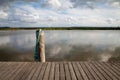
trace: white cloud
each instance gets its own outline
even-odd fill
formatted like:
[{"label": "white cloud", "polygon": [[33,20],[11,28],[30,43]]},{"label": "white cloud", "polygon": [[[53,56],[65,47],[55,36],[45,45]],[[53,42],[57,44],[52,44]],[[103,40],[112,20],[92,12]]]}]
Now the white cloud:
[{"label": "white cloud", "polygon": [[56,8],[57,9],[61,7],[61,4],[59,0],[46,0],[45,3],[45,5],[51,7],[52,8]]},{"label": "white cloud", "polygon": [[73,8],[73,3],[69,1],[71,0],[60,0],[61,2],[61,7],[60,8],[64,10],[64,9],[68,9]]},{"label": "white cloud", "polygon": [[2,10],[0,10],[0,19],[7,19],[8,15],[8,13],[7,13]]},{"label": "white cloud", "polygon": [[112,5],[114,7],[120,8],[120,2],[113,2]]},{"label": "white cloud", "polygon": [[[116,20],[116,18],[119,22],[120,18],[116,16],[119,16],[119,12],[118,11],[120,10],[113,10],[95,9],[93,10],[89,9],[83,10],[85,9],[77,10],[79,9],[74,9],[66,10],[66,13],[62,13],[57,11],[41,10],[36,9],[31,6],[27,6],[27,7],[24,11],[20,9],[16,9],[16,10],[12,16],[14,16],[13,19],[13,20],[17,21],[15,20],[22,21],[24,24],[24,22],[28,22],[28,24],[31,23],[29,24],[34,23],[36,23],[36,25],[42,26],[42,24],[46,26],[60,26],[58,25],[65,26],[63,25],[70,26],[68,25],[75,26],[83,25],[92,26],[98,26],[96,25],[104,26],[109,25],[107,26],[113,25],[111,26],[116,26],[116,24],[119,25],[119,24]],[[116,14],[112,14],[113,11]],[[25,7],[24,5],[23,7]],[[33,12],[35,13],[32,13]]]},{"label": "white cloud", "polygon": [[[81,0],[80,3],[79,0],[74,1],[66,0],[42,0],[42,1],[38,3],[34,2],[34,5],[31,3],[22,3],[22,5],[18,5],[17,3],[13,3],[16,4],[16,5],[12,7],[11,8],[7,13],[3,11],[0,14],[4,16],[0,16],[0,18],[5,19],[5,21],[0,23],[5,26],[18,26],[18,24],[21,24],[20,27],[24,26],[33,27],[57,26],[55,27],[60,26],[119,26],[120,24],[120,9],[118,8],[107,8],[99,7],[94,3],[98,3],[101,1],[93,0],[89,0],[91,1],[85,0],[86,1]],[[119,2],[116,0],[117,1],[110,0],[112,1],[105,1],[111,6],[119,6]],[[75,4],[79,5],[80,7],[80,8],[76,7],[75,8]],[[84,6],[87,5],[87,7],[82,8],[81,7],[83,4]],[[33,6],[35,5],[37,5],[37,7]],[[4,23],[7,22],[8,24]],[[8,21],[7,19],[8,16]],[[77,3],[78,1],[79,3]],[[82,5],[80,5],[81,3]],[[112,4],[114,5],[111,5]]]}]

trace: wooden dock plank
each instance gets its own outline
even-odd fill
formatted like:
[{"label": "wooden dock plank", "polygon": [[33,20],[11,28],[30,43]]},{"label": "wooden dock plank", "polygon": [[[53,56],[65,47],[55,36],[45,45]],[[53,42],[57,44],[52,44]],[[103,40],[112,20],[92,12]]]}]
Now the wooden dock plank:
[{"label": "wooden dock plank", "polygon": [[110,66],[118,72],[120,76],[120,67],[118,67],[115,65],[111,63],[105,63],[109,65],[106,66]]},{"label": "wooden dock plank", "polygon": [[27,68],[31,65],[28,63],[25,64],[27,65],[21,65],[24,66],[20,68],[18,72],[17,70],[15,74],[13,78],[13,75],[11,79],[14,80],[21,80],[21,77],[24,76],[25,70],[26,72],[26,68]]},{"label": "wooden dock plank", "polygon": [[66,80],[71,80],[70,71],[69,72],[69,67],[67,62],[64,63],[65,69],[65,74]]},{"label": "wooden dock plank", "polygon": [[97,70],[100,71],[101,74],[108,80],[112,80],[103,69],[94,62],[93,61],[91,65],[94,65]]},{"label": "wooden dock plank", "polygon": [[0,62],[0,80],[120,80],[120,69],[119,62],[111,63],[113,62],[47,62],[43,63],[37,62]]},{"label": "wooden dock plank", "polygon": [[52,64],[51,67],[50,71],[49,80],[54,80],[55,68],[55,63],[50,63]]},{"label": "wooden dock plank", "polygon": [[[40,74],[43,63],[38,63],[37,61],[38,66],[37,64],[37,68],[31,80],[37,80],[39,75]],[[34,65],[33,66],[34,68]]]},{"label": "wooden dock plank", "polygon": [[60,80],[60,78],[59,73],[60,75],[59,67],[59,63],[56,62],[55,65],[55,80]]},{"label": "wooden dock plank", "polygon": [[1,62],[0,65],[0,71],[4,71],[4,70],[7,65],[8,64],[10,63]]},{"label": "wooden dock plank", "polygon": [[112,64],[107,63],[103,63],[107,66],[109,66],[109,68],[110,68],[116,73],[120,76],[120,68],[116,68],[118,67],[112,65]]},{"label": "wooden dock plank", "polygon": [[114,70],[114,74],[115,72],[119,77],[120,79],[120,68],[118,69],[117,69],[109,64],[110,63],[103,63],[107,66],[106,67],[110,66],[109,67],[113,72]]},{"label": "wooden dock plank", "polygon": [[79,68],[79,72],[80,72],[84,80],[89,80],[88,77],[79,63],[78,61],[77,63],[77,67]]},{"label": "wooden dock plank", "polygon": [[120,72],[120,66],[116,63],[112,63],[114,62],[108,64],[112,64],[110,65],[113,66],[117,67]]},{"label": "wooden dock plank", "polygon": [[41,69],[41,71],[38,77],[38,80],[43,80],[44,74],[48,63],[43,63],[43,65]]},{"label": "wooden dock plank", "polygon": [[35,72],[37,69],[38,64],[36,62],[32,64],[35,66],[33,67],[30,73],[26,79],[27,80],[34,80],[32,79],[34,74],[35,74]]},{"label": "wooden dock plank", "polygon": [[63,63],[60,63],[60,80],[65,80],[65,69]]},{"label": "wooden dock plank", "polygon": [[[105,73],[111,78],[109,79],[118,80],[110,71],[108,71],[110,70],[105,67],[103,66],[105,65],[101,65],[101,64],[96,62],[97,65],[104,71],[105,71]],[[109,74],[108,75],[108,73],[109,73]]]},{"label": "wooden dock plank", "polygon": [[49,62],[46,68],[45,74],[44,75],[43,80],[49,80],[50,71],[51,65]]},{"label": "wooden dock plank", "polygon": [[95,80],[93,76],[91,74],[86,66],[85,66],[83,62],[80,62],[80,64],[87,76],[88,76],[89,80]]},{"label": "wooden dock plank", "polygon": [[[94,72],[94,76],[97,75],[98,76],[100,80],[106,80],[102,73],[97,69],[96,68],[95,66],[90,63],[88,64],[90,68],[91,66],[91,68]],[[87,63],[86,64],[87,66]],[[96,78],[96,80],[97,80],[97,79]]]},{"label": "wooden dock plank", "polygon": [[69,68],[71,76],[71,79],[73,80],[77,80],[73,67],[71,63],[72,62],[67,63],[69,64]]},{"label": "wooden dock plank", "polygon": [[78,67],[77,66],[75,61],[73,64],[72,62],[73,68],[74,68],[77,79],[78,80],[83,80],[82,76],[79,71]]},{"label": "wooden dock plank", "polygon": [[28,76],[29,76],[31,72],[34,67],[34,66],[31,62],[30,65],[31,63],[30,67],[27,67],[25,72],[24,75],[25,76],[22,76],[20,80],[26,80]]},{"label": "wooden dock plank", "polygon": [[85,65],[89,72],[90,74],[91,72],[91,76],[93,76],[95,80],[101,80],[95,72],[89,65],[91,63],[86,62],[88,63],[84,62],[83,64]]},{"label": "wooden dock plank", "polygon": [[[114,75],[112,76],[111,76],[113,79],[120,80],[120,76],[117,75],[116,72],[113,72],[115,71],[110,68],[112,66],[106,66],[106,64],[104,63],[100,63],[100,65],[102,65],[106,70],[110,72],[109,74]],[[114,77],[115,77],[116,78],[114,78]]]},{"label": "wooden dock plank", "polygon": [[[13,66],[9,66],[8,65],[9,69],[6,73],[7,73],[4,78],[4,80],[12,80],[12,77],[13,79],[16,75],[16,73],[20,70],[18,69],[22,69],[20,68],[24,66],[22,65],[25,65],[25,63],[13,63],[18,65]],[[11,64],[13,64],[12,62]]]},{"label": "wooden dock plank", "polygon": [[[6,76],[6,71],[9,72],[7,71],[11,68],[8,68],[9,64],[10,66],[15,65],[13,64],[10,65],[10,63],[4,63],[2,64],[1,62],[2,67],[1,65],[0,72],[0,76],[2,76],[2,78],[5,74]],[[1,77],[0,78],[1,80]]]}]

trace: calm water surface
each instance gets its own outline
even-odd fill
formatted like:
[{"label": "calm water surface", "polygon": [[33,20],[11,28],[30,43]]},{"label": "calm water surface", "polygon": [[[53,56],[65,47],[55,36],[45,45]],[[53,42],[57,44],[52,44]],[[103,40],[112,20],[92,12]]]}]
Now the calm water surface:
[{"label": "calm water surface", "polygon": [[[92,30],[68,30],[70,31],[64,30],[59,30],[61,31],[56,30],[53,30],[49,31],[45,31],[46,55],[47,61],[87,61],[119,61],[120,59],[120,31],[118,30],[113,30],[115,31],[110,30],[106,31]],[[3,61],[33,61],[33,57],[35,42],[36,37],[35,30],[17,30],[15,31],[0,31],[0,60]]]}]

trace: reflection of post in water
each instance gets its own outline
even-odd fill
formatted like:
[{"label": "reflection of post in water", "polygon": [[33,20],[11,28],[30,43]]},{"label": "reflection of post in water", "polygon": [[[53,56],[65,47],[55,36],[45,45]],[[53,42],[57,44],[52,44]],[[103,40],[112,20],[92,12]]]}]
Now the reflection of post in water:
[{"label": "reflection of post in water", "polygon": [[40,30],[37,30],[36,33],[36,43],[34,56],[34,60],[37,61],[45,62],[45,45],[44,36],[44,32]]}]

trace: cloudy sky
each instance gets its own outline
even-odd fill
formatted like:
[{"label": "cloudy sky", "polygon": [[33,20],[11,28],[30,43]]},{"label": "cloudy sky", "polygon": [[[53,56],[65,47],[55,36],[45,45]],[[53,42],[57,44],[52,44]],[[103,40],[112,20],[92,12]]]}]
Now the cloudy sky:
[{"label": "cloudy sky", "polygon": [[65,26],[63,27],[76,26],[104,26],[108,27],[115,26],[113,27],[120,26],[120,0],[0,0],[0,25],[1,27],[5,26],[20,27],[51,27],[53,26],[58,27]]}]

